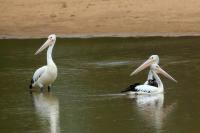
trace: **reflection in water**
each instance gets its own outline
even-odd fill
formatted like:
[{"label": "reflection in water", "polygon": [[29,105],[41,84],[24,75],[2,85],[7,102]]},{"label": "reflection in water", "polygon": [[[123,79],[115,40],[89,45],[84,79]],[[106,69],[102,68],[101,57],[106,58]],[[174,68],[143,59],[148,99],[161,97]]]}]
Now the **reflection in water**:
[{"label": "reflection in water", "polygon": [[[177,133],[200,132],[200,100],[199,96],[200,92],[199,85],[200,87],[200,56],[199,52],[200,46],[200,37],[174,37],[170,38],[166,37],[155,37],[137,38],[93,38],[85,39],[72,38],[64,39],[58,38],[60,44],[56,46],[54,57],[59,68],[59,76],[53,89],[56,91],[58,100],[55,97],[53,101],[45,95],[35,94],[32,99],[34,107],[31,106],[27,88],[24,87],[29,84],[29,80],[33,73],[37,64],[44,64],[44,57],[41,55],[36,58],[33,56],[34,52],[29,52],[37,49],[44,39],[4,39],[0,40],[1,47],[0,58],[0,106],[1,110],[0,115],[0,128],[2,133],[50,133],[53,126],[55,131],[66,133],[153,133],[160,131],[166,133],[175,132]],[[135,99],[129,102],[124,95],[113,94],[113,92],[118,92],[129,84],[136,81],[143,81],[146,77],[146,73],[142,73],[135,77],[131,78],[127,75],[146,58],[153,53],[161,56],[162,60],[162,66],[180,82],[178,84],[165,80],[166,87],[165,92],[167,95],[156,102],[146,100]],[[54,124],[50,125],[50,111],[46,110],[54,110]],[[174,100],[178,105],[172,104]],[[130,104],[134,105],[131,108]]]},{"label": "reflection in water", "polygon": [[36,112],[40,118],[41,119],[42,127],[44,127],[45,132],[51,133],[55,133],[59,132],[59,102],[57,98],[58,97],[56,97],[50,93],[35,93],[34,91],[33,96],[34,103],[36,110]]},{"label": "reflection in water", "polygon": [[143,117],[150,125],[155,127],[158,132],[162,129],[163,122],[165,121],[168,115],[174,108],[175,103],[172,104],[165,107],[163,106],[164,102],[164,94],[159,94],[155,95],[139,95],[134,98],[136,98],[136,102],[138,107],[137,107],[139,114],[141,114]]}]

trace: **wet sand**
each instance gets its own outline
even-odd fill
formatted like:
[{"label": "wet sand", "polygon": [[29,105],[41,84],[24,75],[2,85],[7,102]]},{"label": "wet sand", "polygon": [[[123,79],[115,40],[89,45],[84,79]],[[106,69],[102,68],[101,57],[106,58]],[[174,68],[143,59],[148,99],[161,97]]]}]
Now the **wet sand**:
[{"label": "wet sand", "polygon": [[196,0],[184,1],[186,0],[169,0],[165,1],[155,0],[44,0],[40,1],[34,0],[1,0],[0,9],[1,12],[0,17],[0,37],[14,37],[19,38],[36,37],[45,37],[49,34],[54,33],[62,37],[79,37],[102,36],[181,36],[200,35],[200,1]]}]

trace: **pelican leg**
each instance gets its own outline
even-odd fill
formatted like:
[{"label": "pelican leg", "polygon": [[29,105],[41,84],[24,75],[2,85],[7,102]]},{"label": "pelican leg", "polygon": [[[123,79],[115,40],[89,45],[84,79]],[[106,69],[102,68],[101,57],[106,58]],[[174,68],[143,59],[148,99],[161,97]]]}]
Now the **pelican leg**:
[{"label": "pelican leg", "polygon": [[30,84],[29,89],[32,89],[32,84]]},{"label": "pelican leg", "polygon": [[44,91],[44,87],[41,87],[40,90],[42,93]]},{"label": "pelican leg", "polygon": [[38,84],[40,88],[40,91],[43,92],[44,88],[45,87],[41,84]]},{"label": "pelican leg", "polygon": [[51,85],[49,85],[48,88],[48,92],[52,91],[51,90]]},{"label": "pelican leg", "polygon": [[32,89],[29,89],[29,92],[32,96],[33,91],[32,93]]},{"label": "pelican leg", "polygon": [[30,94],[32,94],[32,84],[31,86],[30,84],[29,89]]}]

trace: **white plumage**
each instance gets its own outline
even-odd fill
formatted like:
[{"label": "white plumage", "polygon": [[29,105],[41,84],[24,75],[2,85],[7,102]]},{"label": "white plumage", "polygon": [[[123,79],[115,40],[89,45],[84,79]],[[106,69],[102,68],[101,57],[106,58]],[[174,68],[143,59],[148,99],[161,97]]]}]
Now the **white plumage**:
[{"label": "white plumage", "polygon": [[57,68],[52,58],[52,51],[56,40],[56,36],[57,35],[53,34],[49,36],[47,41],[43,44],[35,54],[37,54],[41,52],[46,48],[48,47],[47,54],[47,65],[42,67],[41,67],[35,71],[34,75],[33,75],[31,83],[30,88],[34,87],[38,87],[42,89],[42,88],[47,87],[50,92],[50,88],[53,82],[56,80],[57,76]]},{"label": "white plumage", "polygon": [[157,71],[165,71],[161,69],[157,64],[153,64],[152,66],[151,64],[151,70],[150,70],[153,75],[153,78],[154,76],[156,82],[158,85],[157,87],[146,84],[140,85],[135,86],[134,90],[130,91],[129,94],[140,94],[138,95],[145,94],[151,94],[162,93],[164,89],[163,86],[162,82],[156,72]]},{"label": "white plumage", "polygon": [[47,67],[48,66],[45,66],[41,67],[35,71],[35,72],[32,79],[33,79],[34,82],[36,82],[41,76],[45,71]]},{"label": "white plumage", "polygon": [[[131,87],[126,90],[121,92],[126,92],[128,94],[153,94],[162,93],[164,90],[164,88],[161,80],[157,74],[157,73],[161,73],[162,74],[166,77],[176,82],[178,82],[166,72],[162,69],[160,67],[158,64],[159,63],[159,59],[158,55],[152,55],[152,56],[140,66],[134,71],[131,74],[131,76],[135,74],[136,74],[149,66],[150,66],[150,69],[147,80],[143,85],[139,85],[137,82],[136,84],[129,86]],[[154,80],[152,81],[156,84],[149,84],[149,80]]]},{"label": "white plumage", "polygon": [[158,87],[156,87],[148,85],[138,85],[137,87],[136,85],[136,90],[140,92],[140,91],[143,92],[152,93],[156,93],[158,91]]}]

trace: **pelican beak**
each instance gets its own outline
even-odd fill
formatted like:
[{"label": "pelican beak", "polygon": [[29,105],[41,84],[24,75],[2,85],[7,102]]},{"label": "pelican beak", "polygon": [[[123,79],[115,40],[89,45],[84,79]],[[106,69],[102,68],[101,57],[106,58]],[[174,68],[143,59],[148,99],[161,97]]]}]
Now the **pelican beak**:
[{"label": "pelican beak", "polygon": [[154,61],[150,58],[151,59],[149,59],[146,61],[141,65],[134,71],[129,75],[132,76],[138,73],[146,68],[152,64],[153,64]]},{"label": "pelican beak", "polygon": [[49,39],[36,51],[35,55],[39,54],[41,52],[50,45],[51,45],[51,40]]},{"label": "pelican beak", "polygon": [[163,75],[167,78],[177,83],[177,81],[171,76],[161,68],[160,67],[157,69],[157,73],[161,73]]}]

